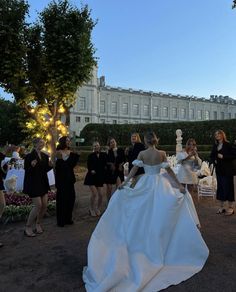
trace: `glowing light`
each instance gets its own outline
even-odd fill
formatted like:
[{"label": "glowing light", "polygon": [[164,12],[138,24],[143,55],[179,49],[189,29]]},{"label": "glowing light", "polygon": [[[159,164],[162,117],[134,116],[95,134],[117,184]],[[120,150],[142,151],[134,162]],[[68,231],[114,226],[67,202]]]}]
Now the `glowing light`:
[{"label": "glowing light", "polygon": [[59,113],[64,113],[65,112],[65,108],[61,106],[60,106],[58,110]]},{"label": "glowing light", "polygon": [[47,140],[50,141],[51,141],[52,138],[50,134],[47,134],[46,137]]}]

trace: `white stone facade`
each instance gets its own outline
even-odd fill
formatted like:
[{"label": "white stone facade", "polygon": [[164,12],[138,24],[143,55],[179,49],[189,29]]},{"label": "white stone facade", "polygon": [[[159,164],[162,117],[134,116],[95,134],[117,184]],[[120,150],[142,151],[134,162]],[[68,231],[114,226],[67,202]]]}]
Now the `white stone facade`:
[{"label": "white stone facade", "polygon": [[97,78],[97,69],[94,68],[92,80],[78,90],[76,103],[70,112],[70,131],[78,136],[86,124],[93,123],[120,124],[130,124],[145,123],[164,122],[191,121],[236,119],[236,100],[226,96],[219,96],[211,95],[209,99],[192,96],[176,95],[169,93],[146,91],[106,86],[104,77]]}]

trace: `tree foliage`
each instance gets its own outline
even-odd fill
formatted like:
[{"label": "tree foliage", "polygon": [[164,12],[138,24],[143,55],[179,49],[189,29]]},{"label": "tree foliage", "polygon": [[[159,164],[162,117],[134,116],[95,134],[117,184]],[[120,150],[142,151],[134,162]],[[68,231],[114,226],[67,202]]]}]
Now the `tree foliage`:
[{"label": "tree foliage", "polygon": [[74,103],[76,98],[75,94],[78,87],[89,80],[91,71],[96,62],[94,55],[95,50],[91,40],[91,33],[96,23],[91,18],[88,6],[84,6],[80,9],[71,5],[68,0],[63,0],[53,1],[40,13],[36,22],[32,24],[27,23],[28,5],[24,0],[0,0],[0,86],[4,88],[7,92],[13,94],[17,103],[31,114],[31,118],[27,125],[29,129],[37,127],[39,132],[35,135],[48,137],[52,150],[55,150],[55,141],[57,140],[59,131],[63,134],[67,134],[67,127],[61,121],[61,116],[65,114]]},{"label": "tree foliage", "polygon": [[27,135],[24,130],[24,125],[27,119],[27,117],[22,111],[20,107],[14,102],[7,101],[1,98],[0,99],[0,146],[2,146],[6,144],[7,143],[12,144],[16,144],[14,145],[20,144],[27,139]]}]

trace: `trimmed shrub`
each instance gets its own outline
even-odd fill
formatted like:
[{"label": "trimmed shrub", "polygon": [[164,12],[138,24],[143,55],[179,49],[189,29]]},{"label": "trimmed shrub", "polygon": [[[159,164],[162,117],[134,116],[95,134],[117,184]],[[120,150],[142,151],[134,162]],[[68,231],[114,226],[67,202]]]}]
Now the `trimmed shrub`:
[{"label": "trimmed shrub", "polygon": [[110,136],[114,137],[117,141],[119,145],[130,145],[130,136],[132,132],[136,132],[140,133],[141,137],[143,138],[144,133],[149,130],[153,130],[157,135],[160,139],[159,143],[161,149],[161,145],[176,145],[176,135],[175,133],[177,129],[181,129],[183,133],[183,144],[184,146],[188,138],[195,138],[198,145],[212,145],[214,141],[214,132],[218,129],[222,129],[226,133],[228,140],[233,141],[236,137],[236,119],[229,120],[206,121],[196,122],[187,122],[165,123],[134,124],[124,124],[120,125],[114,124],[110,125],[106,124],[88,124],[81,132],[81,137],[85,139],[84,145],[91,145],[94,140],[98,140],[102,145],[106,145],[107,140]]}]

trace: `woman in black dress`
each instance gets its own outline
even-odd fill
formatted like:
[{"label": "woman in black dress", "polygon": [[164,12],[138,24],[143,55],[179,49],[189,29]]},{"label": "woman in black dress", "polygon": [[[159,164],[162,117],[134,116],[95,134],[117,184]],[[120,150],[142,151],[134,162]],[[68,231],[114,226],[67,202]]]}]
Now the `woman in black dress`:
[{"label": "woman in black dress", "polygon": [[66,224],[73,224],[72,215],[73,210],[75,201],[75,193],[74,184],[76,180],[74,173],[74,168],[78,162],[79,158],[78,154],[71,151],[70,148],[70,139],[68,136],[64,136],[59,139],[59,143],[57,147],[56,159],[55,174],[55,178],[57,191],[56,198],[57,225],[62,227]]},{"label": "woman in black dress", "polygon": [[122,148],[117,147],[117,143],[115,139],[112,137],[108,139],[108,143],[107,144],[109,148],[108,150],[107,157],[107,172],[106,176],[107,192],[107,201],[109,201],[111,197],[112,191],[112,185],[116,184],[116,189],[124,180],[124,173],[123,166],[125,162],[125,158],[124,151]]},{"label": "woman in black dress", "polygon": [[[133,167],[132,161],[133,162],[136,158],[137,160],[138,155],[141,151],[145,150],[145,147],[141,140],[139,133],[135,132],[131,134],[131,145],[130,147],[126,149],[126,157],[129,164],[129,173]],[[133,179],[134,183],[132,184],[135,184],[140,175],[144,174],[144,170],[141,166],[136,173]]]},{"label": "woman in black dress", "polygon": [[[51,163],[50,163],[48,155],[41,151],[44,148],[45,144],[44,140],[40,138],[35,138],[33,141],[34,148],[32,152],[26,155],[24,164],[25,172],[23,192],[29,195],[32,199],[33,206],[27,220],[25,231],[25,235],[29,237],[33,237],[37,234],[44,232],[41,226],[41,221],[47,209],[48,191],[50,190],[47,172],[52,169]],[[34,222],[35,224],[36,233],[34,233],[33,228]]]},{"label": "woman in black dress", "polygon": [[[107,154],[103,152],[101,152],[101,148],[99,143],[100,142],[96,141],[93,144],[93,151],[88,157],[87,161],[87,165],[88,171],[85,178],[84,184],[89,186],[91,192],[90,205],[89,211],[91,216],[97,216],[101,215],[102,195],[102,189],[103,185],[105,182],[105,178],[107,163]],[[97,203],[96,205],[96,201],[97,199]]]},{"label": "woman in black dress", "polygon": [[[219,214],[232,215],[234,212],[233,206],[234,200],[233,174],[232,171],[232,160],[234,157],[233,148],[227,140],[226,135],[222,130],[217,130],[214,135],[215,139],[215,143],[213,146],[212,151],[210,157],[215,167],[217,180],[217,198],[220,202],[220,207],[217,213]],[[228,210],[225,209],[225,202],[228,201]]]}]

